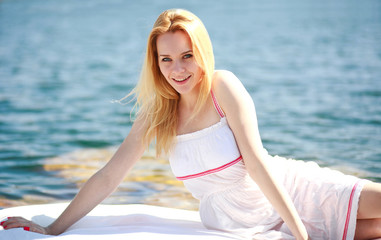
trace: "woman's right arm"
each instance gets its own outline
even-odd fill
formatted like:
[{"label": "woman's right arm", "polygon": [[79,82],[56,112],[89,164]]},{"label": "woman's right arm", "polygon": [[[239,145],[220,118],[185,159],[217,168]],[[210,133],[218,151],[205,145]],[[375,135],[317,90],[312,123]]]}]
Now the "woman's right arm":
[{"label": "woman's right arm", "polygon": [[130,132],[109,162],[88,180],[76,196],[60,216],[50,225],[46,227],[42,227],[32,222],[19,217],[14,217],[10,218],[1,225],[7,230],[12,228],[25,227],[31,231],[45,234],[54,235],[60,234],[84,216],[113,192],[124,178],[126,174],[143,154],[146,146],[142,141],[143,131],[144,128],[143,123],[145,121],[140,118],[135,121]]}]

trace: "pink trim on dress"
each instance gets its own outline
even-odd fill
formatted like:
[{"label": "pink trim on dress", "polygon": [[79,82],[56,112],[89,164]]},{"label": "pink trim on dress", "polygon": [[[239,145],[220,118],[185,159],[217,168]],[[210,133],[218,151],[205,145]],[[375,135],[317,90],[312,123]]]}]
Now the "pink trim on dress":
[{"label": "pink trim on dress", "polygon": [[358,181],[354,186],[351,193],[348,206],[347,215],[344,229],[343,238],[342,238],[343,240],[346,239],[349,225],[350,218],[352,207],[353,198],[357,187],[359,183]]},{"label": "pink trim on dress", "polygon": [[214,105],[214,106],[216,110],[220,116],[221,118],[225,117],[225,115],[223,111],[219,105],[215,96],[212,90],[211,89],[211,94]]},{"label": "pink trim on dress", "polygon": [[218,172],[227,168],[241,161],[242,160],[242,156],[241,156],[236,159],[226,164],[219,167],[202,172],[195,174],[188,175],[179,177],[175,177],[179,180],[184,181],[182,180],[187,180],[203,176]]}]

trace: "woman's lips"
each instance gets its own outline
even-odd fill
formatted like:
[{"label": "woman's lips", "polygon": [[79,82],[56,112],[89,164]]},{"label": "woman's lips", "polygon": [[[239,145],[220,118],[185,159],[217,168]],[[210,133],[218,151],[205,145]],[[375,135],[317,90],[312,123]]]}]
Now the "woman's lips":
[{"label": "woman's lips", "polygon": [[174,81],[179,83],[187,81],[189,78],[190,80],[191,75],[188,76],[184,78],[172,78]]}]

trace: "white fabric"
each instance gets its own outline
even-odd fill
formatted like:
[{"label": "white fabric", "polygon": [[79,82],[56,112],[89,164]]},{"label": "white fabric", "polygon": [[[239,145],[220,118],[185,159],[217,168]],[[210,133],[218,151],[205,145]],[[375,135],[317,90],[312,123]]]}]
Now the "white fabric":
[{"label": "white fabric", "polygon": [[[178,136],[177,142],[170,155],[170,163],[175,176],[180,179],[185,176],[191,176],[184,181],[185,185],[195,198],[200,199],[200,213],[203,224],[208,228],[231,232],[252,239],[293,239],[291,233],[280,217],[262,193],[256,183],[250,178],[242,161],[225,168],[219,168],[238,158],[240,154],[233,134],[224,116],[221,121],[212,126],[197,132]],[[264,150],[265,155],[271,171],[286,188],[290,195],[312,239],[342,239],[345,226],[347,226],[347,239],[353,239],[356,222],[356,216],[359,197],[364,181],[360,182],[354,191],[354,186],[360,180],[355,177],[345,175],[337,171],[320,168],[316,163],[291,160],[279,157],[272,157]],[[346,225],[348,208],[350,216]],[[350,198],[352,199],[350,209],[349,204]]]},{"label": "white fabric", "polygon": [[[226,118],[222,118],[219,122],[205,129],[193,133],[176,136],[177,143],[171,154],[169,159],[171,164],[172,170],[175,176],[184,176],[216,168],[234,160],[238,158],[240,155],[238,148],[229,146],[237,146],[233,135],[227,123]],[[218,151],[213,151],[216,149],[216,145],[218,145]]]},{"label": "white fabric", "polygon": [[[198,212],[194,211],[183,210],[146,205],[138,205],[99,205],[85,217],[76,223],[65,232],[58,236],[48,236],[26,231],[21,228],[16,229],[4,230],[0,226],[0,240],[7,240],[80,240],[144,240],[159,239],[172,240],[187,239],[192,240],[196,239],[205,240],[216,240],[239,239],[237,236],[227,233],[205,229],[201,223]],[[52,222],[64,209],[67,205],[65,202],[58,204],[53,204],[37,205],[17,207],[0,210],[0,220],[2,221],[9,216],[22,216],[28,219],[45,226]]]}]

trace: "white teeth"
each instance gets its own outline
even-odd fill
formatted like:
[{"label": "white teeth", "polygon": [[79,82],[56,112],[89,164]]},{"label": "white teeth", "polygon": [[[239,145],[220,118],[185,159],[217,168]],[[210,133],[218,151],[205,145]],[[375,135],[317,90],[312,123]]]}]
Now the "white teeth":
[{"label": "white teeth", "polygon": [[189,77],[189,76],[182,79],[176,79],[174,78],[172,79],[178,82],[181,82],[187,80]]}]

